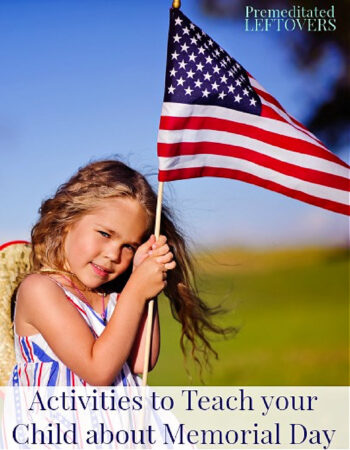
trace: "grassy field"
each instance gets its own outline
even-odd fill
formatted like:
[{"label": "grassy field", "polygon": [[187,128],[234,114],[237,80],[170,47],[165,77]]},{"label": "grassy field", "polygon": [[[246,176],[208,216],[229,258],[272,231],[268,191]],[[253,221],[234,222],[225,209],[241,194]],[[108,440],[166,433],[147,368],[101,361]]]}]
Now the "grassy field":
[{"label": "grassy field", "polygon": [[[197,255],[200,290],[205,301],[211,304],[221,303],[230,311],[218,319],[220,324],[238,326],[238,334],[227,340],[214,337],[213,345],[220,357],[212,362],[212,370],[204,370],[204,382],[208,385],[349,385],[349,265],[348,252],[343,249],[308,248],[269,252],[264,251],[227,250]],[[160,312],[162,332],[161,354],[157,367],[149,374],[149,385],[175,385],[202,384],[192,363],[188,360],[188,368],[193,378],[187,376],[179,343],[180,325],[171,317],[167,299],[160,298]]]}]

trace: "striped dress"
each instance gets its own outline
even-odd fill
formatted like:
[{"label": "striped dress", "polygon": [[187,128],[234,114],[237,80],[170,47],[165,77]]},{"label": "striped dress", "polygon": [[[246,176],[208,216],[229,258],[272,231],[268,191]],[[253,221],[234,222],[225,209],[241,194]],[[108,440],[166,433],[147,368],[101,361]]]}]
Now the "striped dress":
[{"label": "striped dress", "polygon": [[[41,334],[37,334],[29,336],[19,336],[14,329],[16,364],[12,372],[9,382],[9,386],[84,386],[88,385],[86,382],[73,372],[59,360]],[[91,330],[95,337],[100,336],[106,326],[99,314],[94,311],[91,307],[69,291],[60,285],[64,291],[67,299],[73,304],[82,316]],[[127,363],[125,363],[113,382],[111,386],[136,386],[140,385],[140,378],[136,375],[132,374]],[[114,310],[116,304],[118,293],[112,293],[106,308],[106,322],[108,322]]]}]

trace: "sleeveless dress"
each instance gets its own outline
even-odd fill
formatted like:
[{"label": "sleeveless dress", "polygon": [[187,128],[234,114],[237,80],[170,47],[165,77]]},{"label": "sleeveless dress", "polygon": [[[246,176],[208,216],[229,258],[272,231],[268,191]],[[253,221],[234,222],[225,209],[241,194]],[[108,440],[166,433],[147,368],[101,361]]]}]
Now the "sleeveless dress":
[{"label": "sleeveless dress", "polygon": [[[59,360],[41,334],[37,334],[29,336],[19,336],[14,328],[14,340],[16,361],[17,363],[12,372],[8,385],[11,386],[88,386],[86,382],[73,372]],[[87,304],[59,283],[57,283],[64,290],[67,300],[71,302],[79,312],[86,322],[95,337],[100,336],[106,325],[100,316]],[[141,385],[139,376],[133,375],[127,363],[125,363],[120,372],[113,381],[112,386],[137,386]],[[112,293],[106,308],[106,323],[109,321],[116,305],[118,294]]]},{"label": "sleeveless dress", "polygon": [[[4,424],[0,429],[0,448],[27,449],[33,448],[26,444],[15,444],[13,437],[13,430],[18,424],[35,423],[39,434],[40,429],[45,430],[49,423],[58,423],[61,431],[71,430],[72,425],[76,426],[78,444],[71,448],[97,448],[101,449],[140,448],[170,449],[179,448],[186,450],[196,448],[192,445],[184,444],[174,444],[165,438],[164,423],[168,423],[172,430],[177,430],[180,424],[178,420],[171,411],[163,410],[161,414],[149,406],[146,423],[150,424],[154,431],[153,439],[157,439],[154,445],[149,443],[134,445],[129,442],[121,446],[115,441],[101,441],[95,445],[87,445],[83,438],[87,431],[96,430],[97,434],[103,425],[111,432],[113,437],[124,430],[131,430],[140,425],[140,416],[136,416],[134,411],[112,411],[89,408],[85,411],[69,411],[41,410],[32,412],[28,407],[33,400],[33,392],[21,389],[13,389],[6,397],[6,413],[3,417]],[[69,386],[73,393],[73,387],[90,386],[59,360],[41,334],[37,334],[29,336],[19,336],[14,329],[15,341],[15,351],[17,363],[14,368],[8,386],[19,387],[53,386],[47,391],[51,393],[63,386]],[[83,317],[95,337],[100,336],[105,327],[104,321],[91,307],[63,286],[57,283],[64,290],[67,300],[71,302]],[[110,386],[126,386],[128,395],[133,395],[135,391],[134,386],[141,390],[141,378],[132,373],[126,362]],[[118,294],[112,293],[106,308],[106,322],[108,323],[115,308]],[[21,443],[30,435],[29,431],[21,427],[17,435]],[[69,448],[63,445],[57,445],[53,442],[35,446],[39,448]],[[11,442],[11,446],[1,444]]]}]

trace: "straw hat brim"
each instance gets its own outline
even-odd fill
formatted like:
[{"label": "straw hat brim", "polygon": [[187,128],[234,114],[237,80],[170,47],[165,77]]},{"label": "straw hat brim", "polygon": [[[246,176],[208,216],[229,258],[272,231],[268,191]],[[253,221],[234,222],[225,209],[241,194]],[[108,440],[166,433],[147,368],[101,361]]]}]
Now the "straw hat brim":
[{"label": "straw hat brim", "polygon": [[14,292],[25,275],[29,273],[31,269],[30,261],[31,245],[25,241],[15,241],[0,246],[0,385],[6,385],[9,379],[10,374],[15,364],[15,360],[13,336],[13,326],[11,318],[11,302]]}]

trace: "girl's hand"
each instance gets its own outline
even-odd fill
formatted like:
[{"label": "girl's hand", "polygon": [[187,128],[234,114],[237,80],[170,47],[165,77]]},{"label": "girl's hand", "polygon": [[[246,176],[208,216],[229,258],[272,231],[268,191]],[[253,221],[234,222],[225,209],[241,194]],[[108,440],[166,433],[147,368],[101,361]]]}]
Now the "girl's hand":
[{"label": "girl's hand", "polygon": [[165,270],[171,270],[175,268],[176,264],[174,260],[174,256],[169,247],[167,243],[167,239],[164,235],[160,235],[157,241],[153,244],[151,250],[147,253],[151,257],[156,257],[157,262],[165,264]]},{"label": "girl's hand", "polygon": [[[133,271],[146,259],[151,255],[158,256],[165,256],[170,250],[168,245],[166,245],[167,239],[164,235],[160,235],[157,242],[153,233],[148,240],[140,246],[138,248],[134,256],[133,263]],[[169,263],[173,258],[173,255],[171,254],[172,258],[168,261],[164,260],[159,262]],[[176,265],[176,263],[174,267],[168,266],[167,270],[173,269]]]},{"label": "girl's hand", "polygon": [[[134,263],[134,271],[129,281],[137,287],[144,298],[150,299],[158,295],[163,290],[166,285],[166,274],[167,270],[171,270],[176,267],[176,263],[173,259],[174,257],[166,243],[166,236],[160,236],[157,242],[153,242],[150,246],[152,235],[149,241],[148,241],[139,248],[144,247],[140,253],[138,261],[139,265],[135,267]],[[143,256],[143,262],[139,262]],[[147,247],[148,249],[146,254]]]},{"label": "girl's hand", "polygon": [[155,244],[156,240],[154,235],[152,234],[148,240],[138,247],[133,259],[133,271],[148,257],[153,245]]}]

